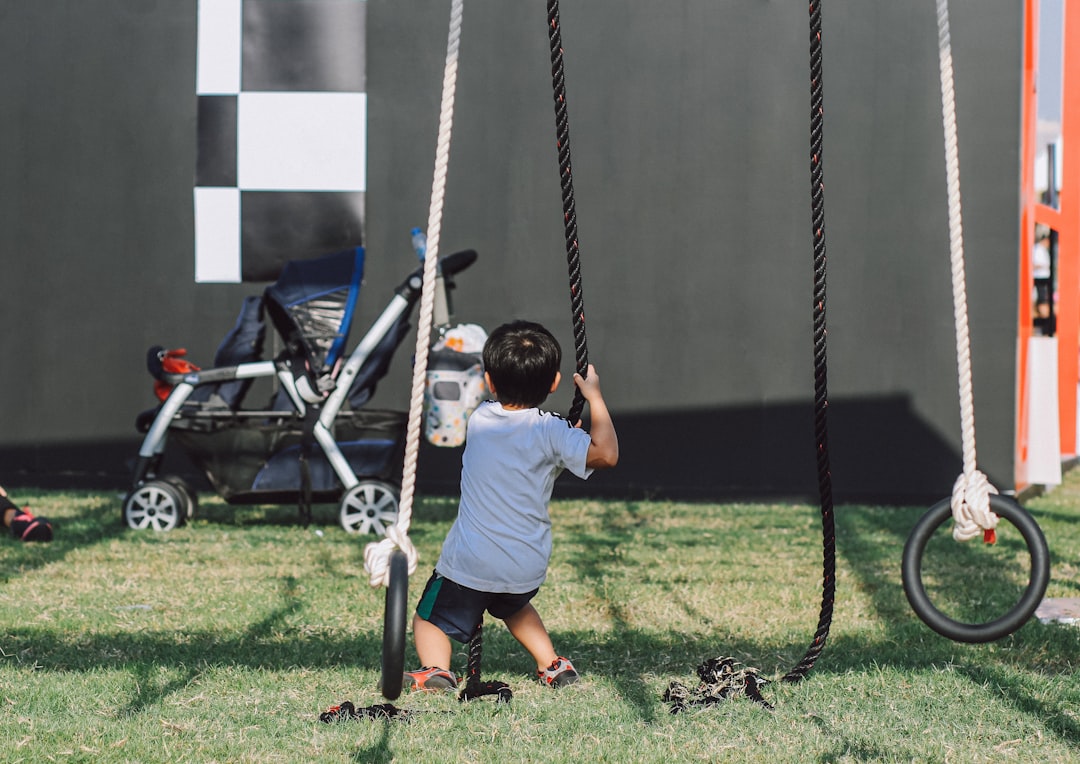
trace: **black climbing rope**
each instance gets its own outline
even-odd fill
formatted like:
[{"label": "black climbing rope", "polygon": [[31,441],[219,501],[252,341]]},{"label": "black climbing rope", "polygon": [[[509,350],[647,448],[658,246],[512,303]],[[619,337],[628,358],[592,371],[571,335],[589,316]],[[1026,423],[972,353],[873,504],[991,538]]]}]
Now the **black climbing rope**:
[{"label": "black climbing rope", "polygon": [[490,695],[496,695],[498,703],[509,703],[512,698],[512,691],[508,684],[501,682],[482,682],[481,677],[482,639],[482,624],[480,624],[470,640],[465,685],[459,695],[459,701],[467,701]]},{"label": "black climbing rope", "polygon": [[816,454],[823,537],[823,569],[822,600],[818,624],[812,643],[802,660],[783,677],[783,681],[795,683],[804,679],[824,649],[831,624],[835,595],[835,532],[833,498],[827,434],[826,291],[826,258],[824,208],[823,141],[822,27],[821,0],[812,0],[809,7],[810,27],[811,113],[810,122],[811,146],[811,185],[814,283],[813,292],[814,406]]},{"label": "black climbing rope", "polygon": [[[810,24],[810,69],[811,91],[810,148],[812,229],[813,241],[813,344],[814,388],[814,430],[823,542],[823,565],[822,598],[818,625],[811,643],[803,658],[780,681],[796,684],[805,678],[823,651],[831,625],[835,596],[835,523],[827,432],[826,279],[826,257],[824,211],[822,43],[821,0],[812,0],[809,6]],[[773,708],[761,695],[760,688],[766,683],[754,669],[738,669],[734,658],[721,657],[705,661],[696,669],[701,682],[694,692],[677,682],[671,682],[662,699],[671,704],[671,713],[677,713],[691,706],[710,705],[732,697],[745,696],[769,709]]]},{"label": "black climbing rope", "polygon": [[[558,156],[561,182],[565,233],[575,351],[576,372],[584,377],[588,367],[588,354],[586,336],[577,224],[572,175],[569,130],[558,0],[549,0],[547,4]],[[584,398],[576,386],[568,418],[571,423],[579,422],[584,406]]]},{"label": "black climbing rope", "polygon": [[[561,184],[575,353],[575,371],[584,377],[588,368],[588,352],[585,326],[583,290],[571,161],[569,130],[558,0],[550,0],[547,4],[556,128],[556,138]],[[469,667],[466,681],[473,684],[471,690],[468,685],[462,693],[462,700],[476,697],[474,690],[499,683],[481,683],[480,678],[480,659],[482,640],[482,628],[478,628],[469,645]],[[575,423],[580,420],[584,406],[584,398],[576,386],[567,419]],[[504,689],[486,690],[480,694],[497,694],[500,701],[509,700],[509,688]]]}]

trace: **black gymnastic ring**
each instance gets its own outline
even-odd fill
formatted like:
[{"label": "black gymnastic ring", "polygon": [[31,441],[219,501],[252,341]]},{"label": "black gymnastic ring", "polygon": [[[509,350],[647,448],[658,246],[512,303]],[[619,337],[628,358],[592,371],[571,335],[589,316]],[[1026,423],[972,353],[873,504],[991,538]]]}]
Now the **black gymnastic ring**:
[{"label": "black gymnastic ring", "polygon": [[386,600],[382,652],[382,673],[380,685],[382,693],[387,700],[396,700],[402,692],[406,628],[406,617],[408,593],[408,561],[405,553],[396,548],[391,554],[389,560],[389,580],[386,591]]},{"label": "black gymnastic ring", "polygon": [[1031,558],[1031,570],[1028,586],[1017,604],[1000,618],[983,624],[968,624],[949,618],[932,604],[922,583],[922,556],[928,541],[934,533],[952,514],[950,499],[944,499],[933,506],[915,525],[904,548],[902,566],[902,577],[905,594],[916,615],[936,633],[958,642],[975,643],[991,642],[1013,633],[1027,622],[1041,602],[1047,588],[1050,574],[1049,551],[1044,535],[1033,517],[1012,498],[996,494],[990,494],[990,508],[995,514],[1006,519],[1019,530],[1025,541]]}]

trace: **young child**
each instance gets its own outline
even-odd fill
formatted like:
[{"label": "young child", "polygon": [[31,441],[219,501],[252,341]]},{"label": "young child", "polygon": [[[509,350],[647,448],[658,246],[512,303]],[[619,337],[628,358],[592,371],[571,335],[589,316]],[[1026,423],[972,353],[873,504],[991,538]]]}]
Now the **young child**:
[{"label": "young child", "polygon": [[5,490],[0,485],[0,514],[2,518],[3,525],[11,530],[12,536],[25,542],[32,541],[50,541],[53,537],[52,527],[48,519],[33,516],[29,511],[29,506],[21,509],[10,500]]},{"label": "young child", "polygon": [[537,408],[560,384],[561,347],[549,331],[537,323],[517,321],[495,328],[483,349],[486,382],[495,400],[482,403],[469,417],[462,465],[459,513],[444,543],[440,557],[420,599],[413,622],[415,648],[423,668],[404,674],[405,686],[415,689],[453,689],[458,685],[450,669],[452,650],[450,638],[466,644],[481,624],[485,610],[502,621],[536,661],[538,680],[554,688],[578,681],[578,675],[570,661],[558,655],[532,600],[546,576],[552,547],[551,526],[547,505],[557,476],[565,469],[585,480],[595,469],[614,467],[620,457],[617,436],[592,365],[584,379],[575,373],[574,382],[591,408],[591,435],[559,416]]}]

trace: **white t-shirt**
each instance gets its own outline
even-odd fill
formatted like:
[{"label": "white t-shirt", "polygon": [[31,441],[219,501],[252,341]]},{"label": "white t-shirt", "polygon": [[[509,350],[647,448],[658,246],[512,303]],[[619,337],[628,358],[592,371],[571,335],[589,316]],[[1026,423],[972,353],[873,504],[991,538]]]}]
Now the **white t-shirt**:
[{"label": "white t-shirt", "polygon": [[591,438],[586,431],[571,426],[563,417],[538,409],[506,410],[497,402],[488,401],[480,405],[468,419],[466,444],[462,458],[461,495],[458,515],[447,536],[435,571],[465,587],[493,593],[523,593],[538,588],[545,579],[552,546],[548,505],[556,477],[565,469],[585,480],[593,471],[585,466]]},{"label": "white t-shirt", "polygon": [[1033,252],[1033,277],[1036,279],[1049,279],[1051,275],[1051,258],[1049,250],[1041,241],[1034,245]]}]

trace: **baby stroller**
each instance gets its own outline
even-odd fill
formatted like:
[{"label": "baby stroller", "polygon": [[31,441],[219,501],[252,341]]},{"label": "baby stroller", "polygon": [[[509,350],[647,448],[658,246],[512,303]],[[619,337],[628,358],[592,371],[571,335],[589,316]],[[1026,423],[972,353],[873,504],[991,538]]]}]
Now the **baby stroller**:
[{"label": "baby stroller", "polygon": [[[134,469],[132,485],[123,502],[123,519],[130,528],[167,531],[185,523],[197,510],[197,493],[180,477],[160,474],[167,441],[175,441],[208,479],[214,490],[231,505],[297,503],[305,523],[311,521],[311,503],[340,502],[340,523],[347,532],[383,534],[396,521],[407,413],[363,408],[388,369],[392,355],[410,328],[409,318],[422,292],[422,266],[408,276],[350,355],[345,355],[348,331],[353,318],[363,274],[364,249],[358,248],[313,259],[289,262],[262,296],[245,299],[236,325],[217,349],[214,368],[202,370],[180,358],[185,351],[167,351],[159,345],[150,349],[146,360],[162,405],[138,416],[137,429],[145,433]],[[477,260],[476,251],[466,250],[439,259],[438,298],[443,299],[454,285],[454,276]],[[277,390],[266,408],[244,409],[243,400],[253,379],[276,379]],[[266,315],[282,340],[283,349],[274,360],[261,360]]]}]

